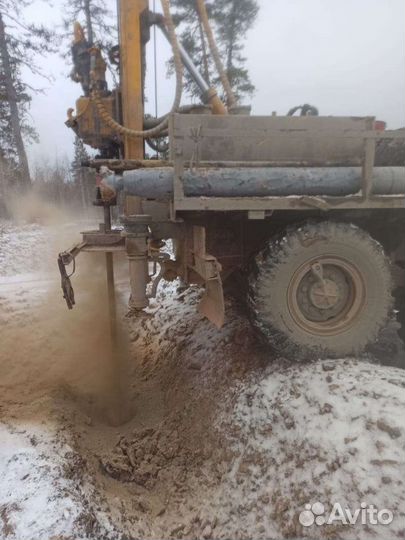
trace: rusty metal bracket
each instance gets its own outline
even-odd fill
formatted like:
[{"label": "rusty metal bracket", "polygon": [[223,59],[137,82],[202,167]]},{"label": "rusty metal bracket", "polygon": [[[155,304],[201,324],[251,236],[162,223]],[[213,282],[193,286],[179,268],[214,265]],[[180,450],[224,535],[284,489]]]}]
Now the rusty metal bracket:
[{"label": "rusty metal bracket", "polygon": [[219,328],[224,324],[225,316],[225,307],[221,275],[222,267],[216,258],[206,253],[206,232],[204,227],[198,226],[193,226],[192,231],[192,262],[191,267],[203,280],[205,284],[205,291],[198,308],[199,312]]}]

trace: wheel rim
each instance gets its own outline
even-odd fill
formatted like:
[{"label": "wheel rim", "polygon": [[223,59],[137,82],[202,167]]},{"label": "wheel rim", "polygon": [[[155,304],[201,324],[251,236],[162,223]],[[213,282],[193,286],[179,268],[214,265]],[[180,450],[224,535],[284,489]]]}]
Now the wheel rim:
[{"label": "wheel rim", "polygon": [[299,267],[293,276],[290,282],[287,295],[289,312],[296,324],[304,330],[314,335],[323,336],[333,336],[344,332],[351,328],[357,321],[362,311],[366,301],[366,287],[360,271],[353,263],[341,258],[333,256],[322,256],[310,260]]}]

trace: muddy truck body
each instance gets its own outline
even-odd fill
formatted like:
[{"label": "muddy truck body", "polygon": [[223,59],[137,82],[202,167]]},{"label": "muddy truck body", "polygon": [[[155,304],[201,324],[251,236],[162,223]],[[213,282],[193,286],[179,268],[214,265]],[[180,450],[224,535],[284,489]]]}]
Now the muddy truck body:
[{"label": "muddy truck body", "polygon": [[[131,290],[130,305],[134,311],[146,309],[161,280],[179,280],[179,289],[196,283],[204,290],[198,310],[220,329],[226,319],[224,287],[245,297],[247,314],[261,337],[280,353],[306,357],[338,357],[362,352],[375,341],[397,309],[399,321],[403,320],[405,242],[405,131],[388,131],[372,117],[326,117],[309,114],[301,116],[250,116],[247,109],[235,105],[221,106],[214,91],[206,85],[175,38],[167,2],[162,2],[166,14],[163,21],[150,14],[143,2],[120,1],[121,16],[130,5],[139,7],[137,16],[121,25],[120,59],[121,75],[120,92],[100,92],[101,85],[94,79],[92,93],[79,99],[76,116],[70,115],[69,125],[88,143],[102,150],[99,157],[86,165],[98,169],[98,204],[104,208],[104,222],[98,231],[83,232],[82,242],[59,256],[64,296],[70,308],[75,304],[67,267],[81,251],[105,251],[109,288],[113,286],[113,253],[124,250],[128,255]],[[127,47],[136,47],[140,77],[133,90],[142,85],[142,57],[148,28],[157,23],[170,40],[175,54],[200,85],[205,106],[176,108],[162,120],[142,119],[140,102],[135,110],[125,74],[130,71]],[[166,159],[145,159],[143,138],[155,149],[165,151]],[[121,225],[112,229],[110,208],[121,201]],[[139,29],[139,45],[127,43],[131,23]],[[199,12],[204,23],[204,9]]]}]

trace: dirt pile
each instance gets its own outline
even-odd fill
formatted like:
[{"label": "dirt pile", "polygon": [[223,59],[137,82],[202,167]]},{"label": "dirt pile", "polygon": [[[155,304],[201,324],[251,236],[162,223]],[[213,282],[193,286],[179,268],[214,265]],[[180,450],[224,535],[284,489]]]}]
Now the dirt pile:
[{"label": "dirt pile", "polygon": [[[143,365],[146,379],[159,368],[168,407],[162,421],[153,428],[136,431],[118,440],[112,452],[100,458],[104,472],[126,484],[142,486],[152,493],[165,493],[164,502],[153,513],[146,503],[141,505],[149,515],[155,531],[170,531],[173,538],[319,538],[324,538],[325,530],[302,527],[297,518],[307,502],[321,501],[328,510],[335,501],[354,509],[364,500],[381,508],[390,508],[398,518],[390,530],[393,539],[400,531],[404,489],[403,482],[397,474],[404,461],[404,430],[397,413],[405,401],[405,376],[403,371],[351,360],[295,365],[292,360],[271,358],[268,351],[259,348],[238,307],[231,303],[227,306],[230,321],[221,333],[215,332],[189,308],[199,300],[197,292],[186,292],[183,297],[183,306],[174,299],[159,297],[160,307],[151,319],[143,320],[142,331],[136,330],[136,342],[146,352],[156,340],[162,348],[155,356],[150,348]],[[326,530],[329,538],[368,538],[368,533],[358,526],[349,529],[330,525]],[[177,528],[172,512],[182,524]],[[165,328],[165,321],[178,322]],[[381,527],[381,534],[387,535],[386,527]],[[149,341],[154,327],[155,340]]]}]

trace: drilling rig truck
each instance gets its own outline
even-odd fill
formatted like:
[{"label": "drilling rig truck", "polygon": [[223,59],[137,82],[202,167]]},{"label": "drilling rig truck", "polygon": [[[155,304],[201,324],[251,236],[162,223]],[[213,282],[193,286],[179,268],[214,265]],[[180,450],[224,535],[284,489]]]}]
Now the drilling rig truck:
[{"label": "drilling rig truck", "polygon": [[[108,281],[113,288],[113,254],[123,250],[128,256],[131,291],[130,306],[135,310],[145,310],[160,281],[180,279],[183,287],[194,283],[205,289],[198,310],[220,329],[226,318],[223,285],[235,275],[242,279],[248,314],[258,332],[276,351],[299,358],[345,356],[361,352],[374,342],[396,309],[403,322],[404,304],[405,156],[402,150],[398,159],[380,166],[379,149],[390,142],[404,148],[404,130],[389,131],[372,117],[321,117],[313,107],[303,107],[301,116],[251,116],[249,108],[237,104],[218,52],[204,0],[196,0],[197,12],[226,96],[223,101],[204,79],[177,38],[168,0],[161,0],[163,14],[151,13],[147,0],[118,0],[119,43],[109,54],[119,73],[119,86],[109,91],[105,77],[105,63],[99,48],[86,40],[85,33],[77,23],[73,48],[74,68],[71,77],[82,84],[83,94],[68,114],[67,124],[85,143],[99,150],[99,156],[84,164],[97,170],[97,204],[104,208],[104,222],[97,231],[84,231],[82,241],[59,256],[63,295],[70,309],[75,303],[68,267],[81,251],[106,251]],[[145,51],[153,25],[165,34],[172,48],[176,78],[176,90],[172,111],[158,119],[144,116]],[[187,70],[201,91],[201,105],[181,105],[183,69]],[[122,217],[120,228],[111,227],[111,207],[120,201]],[[163,159],[147,159],[144,145],[149,145]],[[164,246],[169,240],[173,245],[172,256]],[[160,270],[151,276],[151,263]]]}]

